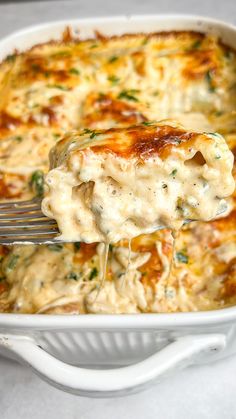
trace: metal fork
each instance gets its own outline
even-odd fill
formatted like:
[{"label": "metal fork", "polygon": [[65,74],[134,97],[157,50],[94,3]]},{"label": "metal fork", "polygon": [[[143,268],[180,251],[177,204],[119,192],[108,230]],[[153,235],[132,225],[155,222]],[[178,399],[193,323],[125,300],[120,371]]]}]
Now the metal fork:
[{"label": "metal fork", "polygon": [[36,243],[38,244],[60,242],[59,240],[54,240],[59,234],[58,227],[56,221],[48,218],[41,211],[41,198],[34,198],[34,199],[23,201],[15,201],[0,203],[0,244],[6,244],[6,245],[18,243]]}]

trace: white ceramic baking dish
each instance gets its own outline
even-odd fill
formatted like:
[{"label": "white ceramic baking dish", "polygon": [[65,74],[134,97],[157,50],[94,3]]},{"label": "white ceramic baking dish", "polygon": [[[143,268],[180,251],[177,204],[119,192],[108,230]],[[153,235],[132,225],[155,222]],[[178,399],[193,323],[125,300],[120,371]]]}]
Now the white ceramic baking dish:
[{"label": "white ceramic baking dish", "polygon": [[[126,395],[145,387],[148,383],[159,380],[171,372],[191,364],[211,362],[232,354],[236,351],[236,307],[217,311],[193,313],[117,315],[30,315],[0,314],[0,353],[25,363],[44,379],[55,386],[72,393],[96,397],[104,397],[118,395]],[[164,16],[125,17],[73,20],[50,23],[25,29],[0,41],[0,60],[17,48],[22,51],[38,43],[60,38],[65,26],[69,25],[74,32],[85,38],[93,36],[95,29],[107,35],[137,32],[150,32],[172,30],[193,30],[216,34],[229,46],[236,46],[236,28],[229,24],[202,17],[162,15]]]}]

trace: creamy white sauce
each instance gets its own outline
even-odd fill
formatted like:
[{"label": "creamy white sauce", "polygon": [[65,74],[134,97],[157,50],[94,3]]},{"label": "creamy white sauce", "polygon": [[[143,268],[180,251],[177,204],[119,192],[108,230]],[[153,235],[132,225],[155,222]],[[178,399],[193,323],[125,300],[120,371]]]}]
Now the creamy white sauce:
[{"label": "creamy white sauce", "polygon": [[[42,204],[42,210],[46,216],[56,219],[61,233],[60,239],[67,241],[102,242],[113,243],[125,238],[130,239],[144,233],[150,233],[161,227],[179,229],[187,219],[207,221],[213,219],[219,214],[227,210],[227,202],[223,199],[233,192],[235,185],[232,175],[233,157],[222,137],[214,134],[201,135],[189,148],[182,149],[173,146],[169,156],[164,159],[154,156],[145,159],[140,165],[134,157],[128,159],[109,153],[93,153],[92,148],[81,147],[82,140],[88,146],[95,144],[85,136],[76,140],[73,134],[60,155],[54,158],[53,153],[57,153],[57,145],[52,153],[53,166],[46,178],[48,190]],[[95,141],[98,145],[106,136],[106,131]],[[194,159],[199,153],[200,159]]]}]

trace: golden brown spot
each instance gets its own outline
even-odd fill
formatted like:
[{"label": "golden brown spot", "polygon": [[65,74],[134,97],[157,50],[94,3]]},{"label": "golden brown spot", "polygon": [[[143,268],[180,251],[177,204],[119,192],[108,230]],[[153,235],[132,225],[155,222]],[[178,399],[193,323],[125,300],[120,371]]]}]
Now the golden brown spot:
[{"label": "golden brown spot", "polygon": [[92,94],[88,97],[84,106],[86,110],[89,107],[93,109],[91,113],[87,113],[82,119],[81,124],[86,127],[92,128],[96,128],[101,122],[107,121],[110,125],[114,125],[114,122],[118,126],[127,126],[137,124],[143,122],[147,120],[144,115],[143,115],[132,106],[120,100],[114,98],[109,94],[97,96]]},{"label": "golden brown spot", "polygon": [[[167,125],[159,126],[144,126],[140,125],[140,126],[131,127],[126,130],[121,128],[117,129],[112,128],[105,132],[110,136],[105,144],[91,146],[93,152],[112,152],[125,158],[136,157],[140,158],[140,160],[147,158],[154,155],[159,156],[165,156],[169,154],[170,150],[173,146],[178,147],[187,143],[191,146],[191,141],[198,135],[195,133],[187,132],[182,129],[172,127]],[[127,137],[125,140],[124,138],[127,131]],[[123,133],[124,136],[118,135]]]}]

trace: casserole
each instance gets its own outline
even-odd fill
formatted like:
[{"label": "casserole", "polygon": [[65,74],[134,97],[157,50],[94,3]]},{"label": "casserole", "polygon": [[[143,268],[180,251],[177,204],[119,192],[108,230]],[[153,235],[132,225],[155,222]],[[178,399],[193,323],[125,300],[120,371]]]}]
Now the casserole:
[{"label": "casserole", "polygon": [[[51,169],[46,177],[47,188],[42,204],[42,209],[45,215],[56,220],[64,241],[84,242],[89,243],[99,242],[114,243],[125,238],[130,240],[146,232],[150,233],[162,224],[177,231],[186,218],[194,220],[213,220],[223,207],[227,207],[227,203],[218,198],[232,195],[235,188],[235,182],[230,172],[233,168],[234,158],[222,136],[188,132],[169,122],[157,123],[146,122],[129,128],[117,128],[89,133],[80,130],[67,135],[50,150],[50,163]],[[205,172],[207,167],[218,171],[218,178],[214,175],[214,184],[211,184],[211,176]],[[204,189],[204,194],[197,193],[198,189]],[[181,201],[181,210],[176,210]],[[210,187],[206,189],[206,178]],[[191,194],[191,203],[187,202]],[[173,189],[171,182],[176,182]],[[172,144],[170,138],[174,138]]]},{"label": "casserole", "polygon": [[[147,383],[158,379],[173,370],[193,363],[211,361],[234,352],[234,321],[236,314],[234,307],[218,311],[194,313],[124,315],[64,316],[0,314],[1,352],[20,359],[29,365],[42,377],[56,386],[77,394],[100,397],[126,394],[144,387]],[[236,29],[229,25],[209,19],[190,17],[160,16],[144,17],[97,19],[58,22],[27,29],[0,42],[0,59],[11,53],[14,48],[22,51],[37,43],[60,38],[63,30],[67,24],[75,31],[79,28],[81,37],[92,37],[94,28],[107,35],[137,32],[147,32],[177,30],[193,30],[218,35],[224,43],[232,47],[236,36]],[[98,371],[99,366],[102,370]]]}]

